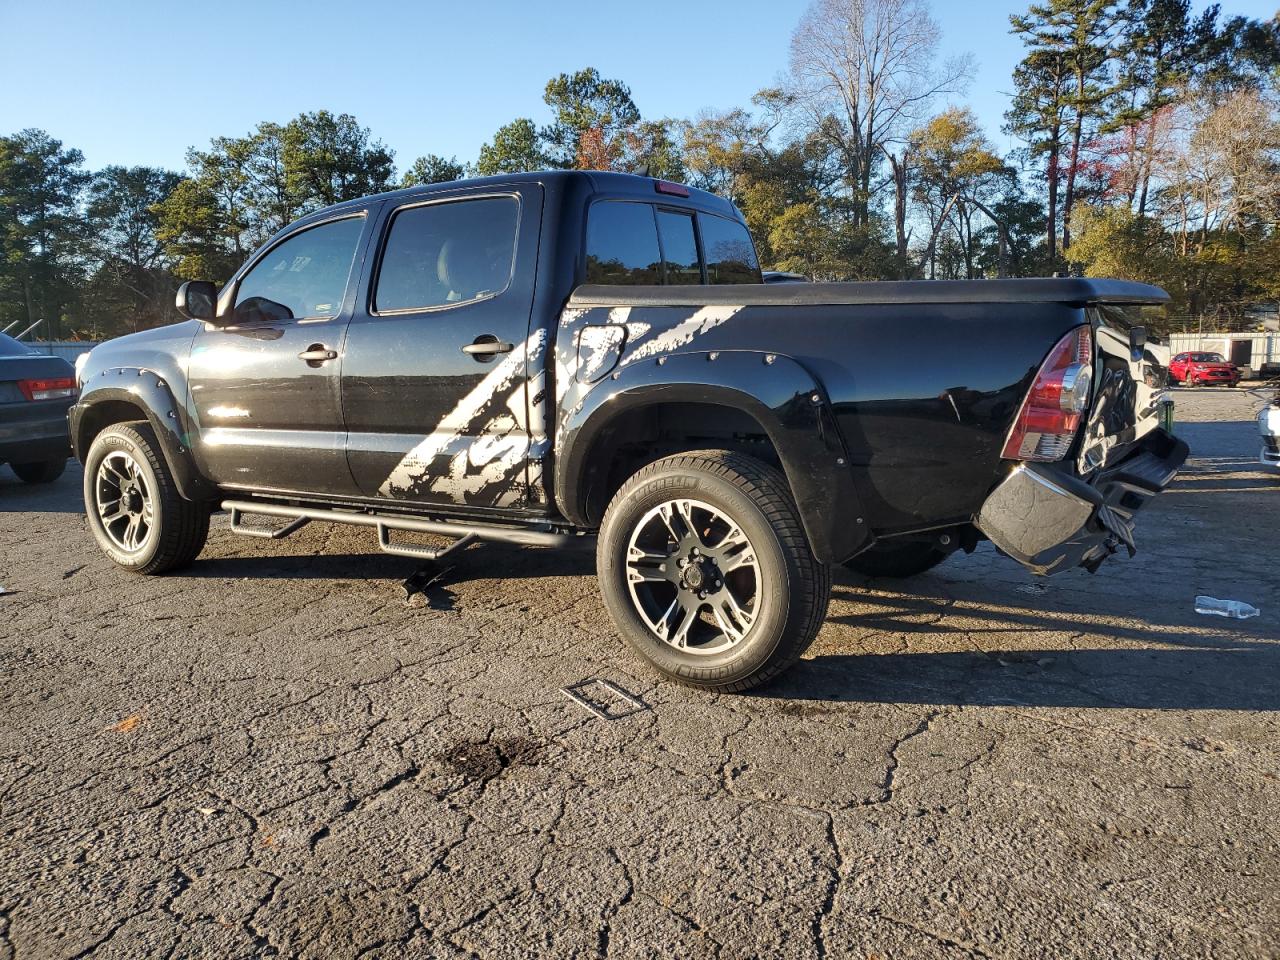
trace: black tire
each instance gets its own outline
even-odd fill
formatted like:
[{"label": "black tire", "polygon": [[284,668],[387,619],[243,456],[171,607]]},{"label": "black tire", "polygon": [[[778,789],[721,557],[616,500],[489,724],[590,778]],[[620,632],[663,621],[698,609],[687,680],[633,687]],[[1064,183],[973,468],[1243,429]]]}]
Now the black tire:
[{"label": "black tire", "polygon": [[[84,497],[89,526],[102,550],[118,565],[129,571],[146,575],[160,574],[189,565],[201,551],[207,539],[212,504],[186,500],[180,496],[151,427],[146,421],[112,424],[95,437],[86,456],[84,476]],[[104,460],[116,453],[123,453],[136,465],[142,489],[150,499],[151,511],[147,531],[134,550],[124,550],[109,531],[98,506],[99,492],[104,489],[99,474]]]},{"label": "black tire", "polygon": [[[598,575],[604,599],[615,623],[634,650],[661,674],[685,685],[721,692],[740,692],[772,679],[798,660],[811,643],[824,621],[831,590],[831,569],[813,556],[785,478],[777,469],[741,453],[719,450],[701,450],[668,457],[644,467],[622,485],[606,511],[597,546]],[[658,636],[641,616],[628,583],[627,553],[633,534],[658,505],[681,499],[702,502],[739,527],[749,543],[754,590],[751,622],[732,646],[711,653],[678,649]],[[727,582],[733,574],[715,574]]]},{"label": "black tire", "polygon": [[843,563],[846,568],[870,577],[908,578],[917,575],[935,567],[946,559],[949,553],[938,548],[928,541],[906,541],[898,543],[888,541],[876,545]]},{"label": "black tire", "polygon": [[58,479],[66,469],[67,457],[60,458],[30,463],[10,463],[11,470],[24,482],[30,484],[41,484],[50,483]]}]

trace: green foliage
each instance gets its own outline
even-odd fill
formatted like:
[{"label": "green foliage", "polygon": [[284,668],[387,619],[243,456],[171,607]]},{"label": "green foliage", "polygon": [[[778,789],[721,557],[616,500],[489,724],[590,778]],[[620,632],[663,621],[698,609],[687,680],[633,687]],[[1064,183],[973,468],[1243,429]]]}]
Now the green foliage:
[{"label": "green foliage", "polygon": [[1241,318],[1248,303],[1280,295],[1280,19],[1219,18],[1216,5],[1193,15],[1192,0],[1036,0],[1010,23],[1025,45],[1004,127],[1026,145],[1006,158],[997,154],[972,112],[956,106],[931,115],[924,105],[964,84],[966,63],[936,63],[936,30],[925,6],[906,0],[824,0],[806,13],[792,39],[792,69],[785,88],[762,89],[748,105],[686,119],[643,119],[626,84],[591,67],[553,77],[544,88],[545,122],[520,117],[497,130],[472,165],[431,153],[419,158],[397,179],[393,153],[350,115],[317,110],[188,150],[186,175],[145,167],[85,171],[81,154],[36,129],[0,138],[0,323],[46,318],[48,335],[116,333],[173,320],[172,293],[178,277],[226,281],[254,249],[304,213],[390,188],[552,168],[621,170],[682,182],[723,195],[743,211],[764,265],[823,279],[1030,276],[1068,269],[1159,283],[1175,297],[1175,310]]},{"label": "green foliage", "polygon": [[284,125],[264,121],[244,138],[214,137],[207,151],[189,150],[190,177],[158,206],[159,235],[180,276],[224,282],[253,249],[300,216],[315,209],[389,189],[394,181],[393,153],[349,115],[321,111],[300,115]]},{"label": "green foliage", "polygon": [[527,118],[519,118],[499,128],[491,142],[480,147],[476,171],[482,176],[534,171],[552,166],[552,161],[543,151],[539,132],[533,121]]},{"label": "green foliage", "polygon": [[23,327],[43,317],[47,324],[39,333],[57,337],[67,332],[66,314],[76,305],[83,276],[82,251],[89,235],[79,207],[81,194],[90,180],[83,166],[83,155],[79,150],[66,148],[42,130],[28,129],[0,139],[0,327],[18,319]]},{"label": "green foliage", "polygon": [[91,229],[90,249],[94,262],[84,298],[80,322],[98,331],[135,330],[163,323],[171,314],[176,283],[166,264],[163,245],[158,234],[159,220],[158,206],[170,196],[182,178],[177,174],[156,168],[110,166],[95,174],[89,189],[86,216]]},{"label": "green foliage", "polygon": [[466,165],[457,162],[456,158],[446,158],[433,154],[429,154],[417,159],[401,180],[401,187],[452,181],[464,178],[467,174]]},{"label": "green foliage", "polygon": [[626,150],[621,141],[640,120],[640,113],[632,100],[629,88],[621,81],[603,78],[595,68],[589,67],[570,74],[562,73],[548,81],[544,93],[544,101],[553,113],[553,122],[540,133],[546,152],[556,166],[583,169],[598,169],[601,157],[621,157]]},{"label": "green foliage", "polygon": [[643,121],[636,124],[626,135],[623,165],[627,171],[666,180],[681,181],[686,180],[687,170],[680,142],[679,122],[668,118],[654,121]]},{"label": "green foliage", "polygon": [[243,252],[239,246],[240,230],[228,218],[219,198],[208,184],[196,179],[182,179],[166,199],[156,205],[158,221],[157,235],[177,275],[184,278],[205,278],[220,284],[228,280],[243,259]]},{"label": "green foliage", "polygon": [[282,163],[286,189],[302,209],[325,206],[388,190],[392,184],[394,154],[379,141],[371,141],[368,129],[360,126],[349,114],[334,115],[324,110],[300,115],[288,123],[281,134]]},{"label": "green foliage", "polygon": [[1082,206],[1075,211],[1074,233],[1077,237],[1071,251],[1073,259],[1083,266],[1086,276],[1103,277],[1120,277],[1160,285],[1168,282],[1174,271],[1174,257],[1171,239],[1159,222],[1151,218],[1137,215],[1127,208]]}]

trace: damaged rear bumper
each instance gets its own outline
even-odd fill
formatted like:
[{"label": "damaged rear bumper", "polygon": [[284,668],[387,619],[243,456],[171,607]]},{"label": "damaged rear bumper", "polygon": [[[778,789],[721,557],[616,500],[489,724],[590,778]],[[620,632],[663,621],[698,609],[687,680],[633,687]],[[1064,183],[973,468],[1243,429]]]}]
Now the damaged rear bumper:
[{"label": "damaged rear bumper", "polygon": [[1053,575],[1082,565],[1092,572],[1122,544],[1134,554],[1133,515],[1170,484],[1189,453],[1186,443],[1159,429],[1147,435],[1129,456],[1100,472],[1090,482],[1039,464],[1020,463],[985,501],[974,523],[999,549],[1038,575]]}]

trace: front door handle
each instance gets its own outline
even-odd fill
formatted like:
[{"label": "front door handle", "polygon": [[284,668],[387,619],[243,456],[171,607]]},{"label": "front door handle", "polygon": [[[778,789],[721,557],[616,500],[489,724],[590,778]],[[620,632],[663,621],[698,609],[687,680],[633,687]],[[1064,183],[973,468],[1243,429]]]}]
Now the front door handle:
[{"label": "front door handle", "polygon": [[308,349],[298,354],[299,359],[306,361],[309,366],[316,367],[327,361],[336,359],[338,355],[336,351],[327,348],[322,344],[317,343],[309,346]]},{"label": "front door handle", "polygon": [[482,362],[492,359],[497,354],[510,352],[515,349],[513,343],[501,341],[495,336],[486,334],[477,337],[475,341],[462,347],[463,352]]}]

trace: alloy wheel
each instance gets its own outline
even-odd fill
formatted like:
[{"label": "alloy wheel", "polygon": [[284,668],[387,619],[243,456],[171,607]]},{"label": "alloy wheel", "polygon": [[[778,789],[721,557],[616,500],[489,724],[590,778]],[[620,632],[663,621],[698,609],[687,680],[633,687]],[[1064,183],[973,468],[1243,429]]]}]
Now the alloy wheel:
[{"label": "alloy wheel", "polygon": [[95,504],[104,530],[114,546],[127,553],[136,553],[144,547],[155,529],[155,517],[153,493],[138,463],[129,452],[117,450],[106,455],[99,465],[95,482]]},{"label": "alloy wheel", "polygon": [[761,577],[756,551],[741,527],[723,511],[699,500],[679,499],[664,502],[647,511],[633,530],[627,546],[626,573],[631,600],[644,623],[658,639],[683,652],[699,654],[721,653],[743,640],[758,617],[761,592]]}]

